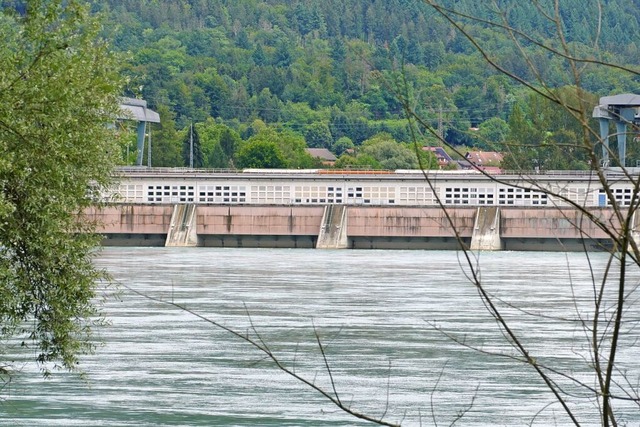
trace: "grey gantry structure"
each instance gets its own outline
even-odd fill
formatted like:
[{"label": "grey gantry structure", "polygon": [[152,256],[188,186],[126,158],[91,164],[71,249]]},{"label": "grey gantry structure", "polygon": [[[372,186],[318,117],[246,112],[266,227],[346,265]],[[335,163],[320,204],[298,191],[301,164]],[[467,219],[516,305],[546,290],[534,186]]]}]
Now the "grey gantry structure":
[{"label": "grey gantry structure", "polygon": [[603,154],[602,158],[604,166],[608,166],[610,151],[609,145],[610,131],[610,123],[614,122],[616,126],[616,132],[619,162],[621,167],[626,167],[626,145],[629,125],[636,128],[640,123],[640,95],[632,94],[621,94],[617,95],[601,97],[599,101],[599,105],[594,108],[592,117],[599,119],[600,132],[600,136],[602,143]]},{"label": "grey gantry structure", "polygon": [[[130,120],[137,121],[137,154],[136,165],[141,166],[143,158],[145,137],[147,134],[147,123],[160,123],[160,117],[158,113],[148,108],[145,100],[130,98],[122,98],[120,106],[122,114],[117,118],[121,120]],[[151,166],[151,135],[149,131],[148,138],[148,166]]]}]

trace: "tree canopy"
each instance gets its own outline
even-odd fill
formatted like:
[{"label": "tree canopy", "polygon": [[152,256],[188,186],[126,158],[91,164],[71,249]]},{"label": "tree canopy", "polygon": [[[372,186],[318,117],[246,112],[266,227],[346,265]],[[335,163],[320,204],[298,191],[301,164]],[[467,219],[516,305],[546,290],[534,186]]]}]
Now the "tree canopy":
[{"label": "tree canopy", "polygon": [[[341,155],[338,140],[347,136],[356,146],[380,132],[390,133],[397,142],[411,142],[402,107],[397,95],[406,94],[415,110],[429,125],[439,127],[448,144],[486,150],[498,148],[491,139],[503,139],[515,104],[524,106],[532,100],[529,90],[504,77],[487,63],[464,36],[452,30],[447,21],[424,2],[390,1],[329,0],[318,4],[304,1],[170,1],[138,2],[111,0],[91,3],[109,16],[109,30],[118,49],[133,53],[126,70],[128,82],[125,95],[144,97],[152,107],[169,106],[177,129],[184,129],[191,122],[202,123],[211,118],[230,127],[246,140],[246,130],[256,118],[277,129],[286,128],[304,137],[308,147],[326,147]],[[442,5],[479,18],[475,20],[460,18],[470,33],[491,50],[491,56],[521,79],[534,82],[540,76],[552,90],[571,84],[569,65],[534,45],[532,39],[552,47],[558,44],[552,27],[543,13],[546,3],[513,2],[502,17],[488,5],[469,0],[446,0]],[[602,3],[601,15],[596,1],[563,0],[559,6],[567,42],[576,53],[632,65],[637,62],[640,11],[621,0]],[[639,90],[636,79],[618,69],[605,73],[591,63],[580,68],[582,89],[596,97]],[[520,42],[521,51],[509,42],[506,32],[491,31],[487,21],[504,21],[531,37]],[[525,56],[538,67],[538,75],[528,68]],[[469,130],[479,128],[480,134]]]},{"label": "tree canopy", "polygon": [[287,164],[286,160],[282,152],[275,142],[263,140],[255,140],[249,142],[241,148],[238,154],[238,162],[240,167],[245,168],[286,168]]}]

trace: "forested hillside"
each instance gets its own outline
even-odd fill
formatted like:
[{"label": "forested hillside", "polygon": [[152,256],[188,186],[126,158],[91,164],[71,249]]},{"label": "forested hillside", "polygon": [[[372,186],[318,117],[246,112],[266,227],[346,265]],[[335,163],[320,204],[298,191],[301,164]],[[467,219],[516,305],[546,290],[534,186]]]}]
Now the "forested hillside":
[{"label": "forested hillside", "polygon": [[[153,165],[184,165],[181,153],[185,130],[193,121],[202,141],[203,167],[239,166],[233,162],[237,150],[249,139],[275,142],[290,167],[304,167],[315,164],[303,155],[304,146],[330,148],[336,155],[377,135],[376,141],[407,142],[411,140],[395,90],[406,91],[418,113],[440,129],[450,144],[497,150],[506,139],[523,137],[516,131],[540,133],[539,145],[563,131],[557,138],[572,138],[560,118],[541,114],[550,108],[489,67],[472,45],[426,4],[418,0],[263,0],[96,0],[94,10],[104,12],[108,18],[107,33],[119,50],[130,53],[128,96],[142,97],[161,113],[163,125],[154,137]],[[561,11],[568,44],[577,52],[633,66],[637,65],[640,8],[625,0],[606,1],[602,10],[602,27],[598,33],[598,0],[563,0]],[[521,2],[502,0],[497,4],[509,6],[503,18],[475,0],[450,0],[458,11],[494,21],[507,20],[511,25],[551,46],[557,45],[555,30],[535,3],[551,8],[551,2]],[[510,70],[529,82],[535,79],[519,51],[500,34],[475,21],[465,27]],[[583,88],[594,97],[624,92],[640,92],[639,81],[621,73],[586,67],[582,71]],[[525,42],[522,48],[531,53],[544,80],[557,89],[572,83],[566,64]],[[558,153],[534,154],[547,168],[586,167],[583,163],[563,159]],[[363,158],[342,159],[342,165],[382,166],[381,159]],[[408,148],[398,143],[398,152],[388,152],[384,155],[402,158]],[[219,144],[222,133],[231,143]],[[424,144],[436,143],[425,136]]]}]

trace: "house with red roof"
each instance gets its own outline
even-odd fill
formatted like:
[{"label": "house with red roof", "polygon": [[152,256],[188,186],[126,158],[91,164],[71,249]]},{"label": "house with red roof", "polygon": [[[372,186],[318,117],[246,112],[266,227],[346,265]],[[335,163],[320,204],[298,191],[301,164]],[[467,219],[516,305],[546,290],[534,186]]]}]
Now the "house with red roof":
[{"label": "house with red roof", "polygon": [[443,147],[424,146],[422,149],[424,151],[429,151],[433,153],[437,159],[439,168],[442,169],[450,165],[454,161],[444,149]]},{"label": "house with red roof", "polygon": [[328,166],[333,166],[337,158],[332,152],[325,148],[307,148],[306,150],[309,154],[315,158],[320,160],[323,165]]},{"label": "house with red roof", "polygon": [[504,157],[502,153],[485,151],[470,151],[465,154],[465,160],[469,163],[468,168],[473,168],[473,166],[488,173],[502,173],[501,164]]}]

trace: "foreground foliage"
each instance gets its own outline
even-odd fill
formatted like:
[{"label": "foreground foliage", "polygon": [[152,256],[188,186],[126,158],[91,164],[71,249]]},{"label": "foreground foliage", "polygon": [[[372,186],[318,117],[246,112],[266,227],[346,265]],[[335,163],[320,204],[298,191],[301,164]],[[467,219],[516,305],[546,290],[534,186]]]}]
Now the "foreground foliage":
[{"label": "foreground foliage", "polygon": [[[46,375],[52,365],[73,370],[78,361],[78,355],[91,349],[91,325],[99,314],[94,303],[96,282],[106,277],[92,265],[92,251],[98,242],[90,222],[79,222],[77,214],[92,202],[90,189],[97,191],[108,182],[114,157],[118,150],[114,133],[108,126],[118,112],[119,76],[116,59],[98,35],[101,26],[81,2],[32,0],[26,4],[4,5],[0,11],[0,226],[0,355],[13,337],[29,348]],[[9,367],[12,362],[3,357],[0,366]]]}]

